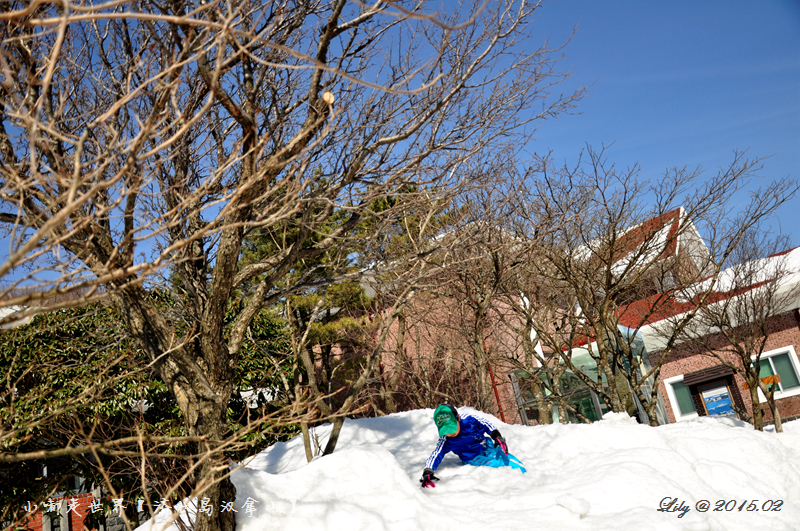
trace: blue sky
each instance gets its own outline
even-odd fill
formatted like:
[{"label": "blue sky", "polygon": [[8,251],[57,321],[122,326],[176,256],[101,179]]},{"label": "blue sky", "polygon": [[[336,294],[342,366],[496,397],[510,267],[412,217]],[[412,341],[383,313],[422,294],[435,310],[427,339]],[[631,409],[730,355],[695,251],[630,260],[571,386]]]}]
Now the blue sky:
[{"label": "blue sky", "polygon": [[[536,41],[549,34],[552,44],[565,42],[574,27],[577,33],[565,49],[561,67],[575,74],[561,89],[590,84],[587,97],[578,104],[579,115],[567,116],[542,124],[527,150],[541,153],[551,150],[556,161],[574,161],[586,142],[595,148],[614,142],[605,155],[619,166],[626,167],[639,162],[645,177],[655,178],[671,166],[705,167],[709,175],[732,160],[733,150],[747,150],[748,157],[765,157],[761,177],[750,184],[753,188],[770,180],[800,176],[800,0],[718,1],[550,0],[537,11],[539,18],[532,28]],[[780,209],[773,227],[791,236],[794,247],[800,245],[800,196]]]}]

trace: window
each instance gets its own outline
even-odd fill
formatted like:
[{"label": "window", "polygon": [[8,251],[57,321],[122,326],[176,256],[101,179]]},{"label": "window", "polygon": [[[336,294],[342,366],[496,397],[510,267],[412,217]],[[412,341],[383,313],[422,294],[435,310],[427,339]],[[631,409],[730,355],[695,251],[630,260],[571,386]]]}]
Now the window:
[{"label": "window", "polygon": [[[798,378],[800,370],[797,357],[793,347],[789,346],[782,348],[766,352],[761,355],[760,362],[760,377],[765,378],[776,374],[780,376],[780,381],[777,385],[775,396],[776,399],[783,398],[800,394],[800,378]],[[761,402],[765,402],[766,398],[759,389],[759,395]]]},{"label": "window", "polygon": [[696,410],[692,397],[688,388],[684,384],[683,379],[683,375],[678,375],[664,380],[665,385],[676,420],[687,420],[698,416]]}]

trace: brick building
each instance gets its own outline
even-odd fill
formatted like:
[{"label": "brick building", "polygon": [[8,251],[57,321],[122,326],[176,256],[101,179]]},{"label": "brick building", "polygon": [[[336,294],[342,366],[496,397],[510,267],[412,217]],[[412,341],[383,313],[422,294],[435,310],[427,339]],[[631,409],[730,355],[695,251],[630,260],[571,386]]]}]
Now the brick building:
[{"label": "brick building", "polygon": [[[753,364],[758,360],[761,380],[769,386],[775,386],[775,403],[783,421],[800,417],[800,365],[797,354],[800,349],[800,247],[722,271],[714,288],[689,334],[695,339],[679,343],[673,348],[661,370],[659,384],[660,396],[664,402],[668,423],[709,415],[741,417],[740,411],[752,416],[754,406],[749,389],[742,375],[743,359],[732,345],[733,337]],[[640,330],[648,353],[656,353],[663,348],[663,330],[669,327],[668,323],[693,305],[677,299],[665,312],[655,314]],[[634,301],[620,312],[620,324],[632,326],[636,321],[636,312],[629,313],[639,305],[647,306],[647,300]],[[773,421],[772,414],[764,394],[759,390],[759,406],[766,422]],[[700,285],[698,292],[706,288]]]},{"label": "brick building", "polygon": [[[752,310],[751,314],[739,315],[728,324],[731,329],[758,328],[762,337],[751,351],[754,362],[758,355],[761,381],[775,388],[775,402],[783,420],[800,417],[800,364],[797,359],[800,348],[800,248],[744,263],[752,276],[741,279],[742,265],[721,271],[711,292],[708,279],[686,285],[667,303],[663,302],[664,278],[650,291],[637,289],[636,293],[643,294],[618,309],[618,321],[622,329],[641,338],[639,353],[645,365],[664,348],[663,332],[673,320],[697,307],[696,301],[683,299],[687,293],[708,293],[700,313],[713,314],[717,308],[737,308],[740,313],[756,303],[765,291],[771,294],[771,307]],[[682,340],[675,345],[661,369],[658,382],[652,381],[647,385],[658,385],[657,410],[659,423],[669,423],[707,415],[739,417],[752,414],[754,405],[749,389],[740,373],[744,362],[732,352],[730,341],[704,318],[696,318],[692,330],[696,341]],[[633,254],[642,241],[659,240],[659,259],[670,264],[673,286],[686,283],[680,277],[693,279],[709,276],[713,271],[709,266],[710,252],[694,226],[680,226],[685,218],[680,208],[628,231],[617,243],[624,248],[619,263],[626,263],[625,251]],[[503,417],[506,422],[530,423],[528,416],[541,414],[532,407],[533,401],[516,382],[518,372],[509,366],[497,365],[491,374],[497,407],[492,413]],[[573,385],[571,406],[591,420],[600,418],[607,408],[592,391],[573,377],[566,385]],[[767,423],[773,419],[763,392],[758,390],[758,405]],[[572,357],[586,357],[586,363],[579,364],[591,370],[596,369],[586,349],[572,348]],[[489,337],[488,348],[508,348],[510,342]],[[641,421],[646,422],[647,418],[637,398]],[[661,299],[657,311],[653,311],[652,300]],[[508,359],[514,358],[514,352],[502,353]]]},{"label": "brick building", "polygon": [[[744,378],[734,370],[725,366],[721,361],[705,352],[701,353],[695,349],[684,347],[675,350],[664,365],[661,374],[661,390],[666,404],[670,422],[685,420],[714,413],[713,407],[709,409],[709,400],[723,403],[721,408],[715,414],[737,416],[733,405],[752,414],[753,404]],[[769,318],[768,323],[769,332],[760,359],[762,380],[772,383],[779,375],[775,394],[776,404],[783,421],[800,418],[800,366],[797,355],[800,345],[800,312],[795,308]],[[760,406],[766,421],[772,421],[772,413],[766,402],[766,398],[759,390]],[[740,363],[736,356],[720,349],[716,354],[733,365]]]}]

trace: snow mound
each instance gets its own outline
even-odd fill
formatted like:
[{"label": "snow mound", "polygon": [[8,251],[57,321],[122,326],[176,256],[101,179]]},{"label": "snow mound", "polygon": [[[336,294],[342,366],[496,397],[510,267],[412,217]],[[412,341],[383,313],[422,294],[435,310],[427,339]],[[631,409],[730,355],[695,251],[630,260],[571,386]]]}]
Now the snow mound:
[{"label": "snow mound", "polygon": [[249,497],[269,506],[266,510],[275,520],[266,523],[262,518],[240,518],[238,529],[244,531],[268,529],[311,529],[323,522],[323,529],[423,529],[426,518],[424,494],[416,483],[411,481],[393,454],[380,445],[367,444],[354,448],[344,448],[323,459],[314,460],[305,467],[283,474],[272,474],[258,470],[237,470],[232,476],[237,488],[237,500]]},{"label": "snow mound", "polygon": [[556,499],[556,503],[567,510],[581,518],[585,517],[589,513],[590,507],[589,502],[582,498],[575,497],[570,495],[562,495]]},{"label": "snow mound", "polygon": [[607,412],[602,416],[602,421],[609,422],[620,422],[632,424],[638,424],[637,420],[632,417],[628,414],[624,412]]},{"label": "snow mound", "polygon": [[[766,529],[787,531],[800,529],[800,421],[787,423],[783,434],[757,432],[745,423],[703,418],[655,428],[630,422],[627,416],[614,415],[591,425],[552,425],[532,427],[505,424],[486,414],[507,439],[510,451],[522,461],[529,472],[463,465],[453,454],[446,456],[435,474],[440,478],[435,489],[420,489],[419,477],[438,438],[430,408],[371,419],[346,420],[335,454],[307,463],[301,437],[271,447],[243,464],[232,476],[237,489],[237,509],[249,499],[257,500],[257,511],[248,516],[238,509],[237,530],[465,530],[684,530],[709,531]],[[315,433],[324,444],[330,428],[323,425]],[[460,411],[481,415],[468,407]]]}]

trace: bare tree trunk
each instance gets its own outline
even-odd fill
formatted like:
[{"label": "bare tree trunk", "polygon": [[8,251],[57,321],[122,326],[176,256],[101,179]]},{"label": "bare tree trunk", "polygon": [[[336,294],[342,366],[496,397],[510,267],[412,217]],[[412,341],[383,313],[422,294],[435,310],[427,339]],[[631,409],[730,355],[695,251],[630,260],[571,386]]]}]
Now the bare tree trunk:
[{"label": "bare tree trunk", "polygon": [[562,424],[568,424],[568,419],[566,411],[566,409],[564,406],[563,401],[559,400],[558,404],[559,422]]},{"label": "bare tree trunk", "polygon": [[397,412],[397,407],[394,395],[403,372],[402,371],[405,363],[404,342],[406,326],[406,318],[402,313],[397,316],[398,327],[395,350],[395,362],[391,372],[385,384],[385,388],[383,391],[383,396],[386,412],[390,414]]},{"label": "bare tree trunk", "polygon": [[311,444],[309,430],[307,422],[300,422],[302,437],[303,437],[304,447],[307,459],[307,462],[311,462],[314,456],[311,448]]},{"label": "bare tree trunk", "polygon": [[[223,452],[215,452],[212,445],[209,450],[215,453],[198,468],[195,474],[195,483],[201,498],[210,498],[210,507],[219,508],[226,502],[232,502],[236,500],[236,489],[230,479],[230,470],[229,459]],[[203,414],[198,415],[198,422],[189,430],[189,434],[205,435],[217,440],[222,440],[222,434],[217,433],[217,426],[226,426],[226,417],[227,399],[220,404],[200,403],[197,410],[207,410],[211,415],[219,417],[216,422],[207,422]],[[204,512],[198,512],[194,526],[194,531],[235,531],[235,513],[229,511],[223,512],[215,510],[210,515]]]},{"label": "bare tree trunk", "polygon": [[775,404],[774,400],[769,402],[775,425],[775,429],[778,434],[783,432],[781,416],[780,412]]},{"label": "bare tree trunk", "polygon": [[763,412],[761,408],[760,401],[758,394],[758,387],[757,383],[748,381],[749,388],[752,407],[752,423],[755,430],[763,431],[764,427],[763,420]]},{"label": "bare tree trunk", "polygon": [[488,411],[490,403],[489,397],[490,393],[487,388],[488,384],[488,374],[487,365],[488,361],[484,350],[480,345],[476,345],[476,349],[477,397],[476,409],[483,411]]},{"label": "bare tree trunk", "polygon": [[345,421],[345,416],[339,416],[334,419],[333,426],[324,451],[322,455],[327,455],[331,454],[335,450],[341,430]]},{"label": "bare tree trunk", "polygon": [[553,421],[552,416],[552,408],[548,405],[542,385],[537,382],[535,378],[531,378],[530,384],[535,401],[539,416],[538,420],[539,424],[552,424]]},{"label": "bare tree trunk", "polygon": [[759,382],[762,389],[762,391],[767,398],[767,402],[772,413],[776,433],[782,433],[783,431],[780,413],[774,399],[774,394],[777,386],[774,382],[768,389],[764,383]]},{"label": "bare tree trunk", "polygon": [[489,383],[488,362],[488,354],[486,350],[484,337],[485,333],[485,328],[483,325],[485,318],[485,308],[479,308],[475,313],[472,334],[470,341],[473,353],[476,376],[475,389],[476,387],[476,399],[475,408],[481,411],[489,411],[491,404]]},{"label": "bare tree trunk", "polygon": [[[204,437],[205,442],[196,444],[197,453],[203,461],[194,473],[195,487],[217,508],[222,501],[230,502],[235,501],[236,490],[229,478],[230,469],[227,458],[217,447],[225,437],[227,408],[233,386],[234,369],[237,356],[230,353],[224,342],[214,340],[214,333],[210,332],[198,340],[188,339],[184,344],[174,345],[175,340],[146,291],[139,287],[127,286],[109,295],[118,310],[127,329],[153,361],[160,376],[175,397],[184,419],[188,436]],[[234,513],[216,511],[209,515],[203,512],[198,513],[195,527],[196,531],[235,531]],[[202,324],[213,330],[215,321],[221,322],[221,316],[215,316]],[[163,353],[171,351],[172,355],[164,357]]]}]

